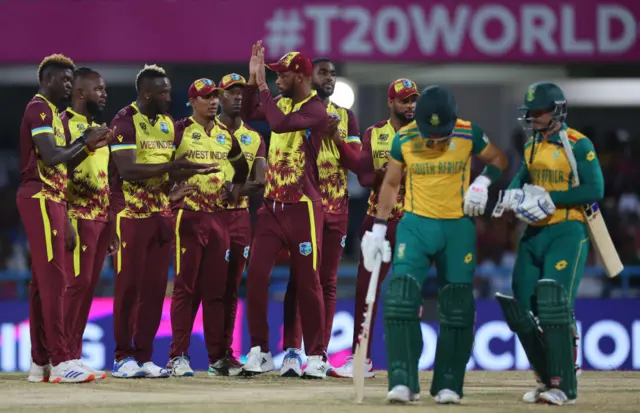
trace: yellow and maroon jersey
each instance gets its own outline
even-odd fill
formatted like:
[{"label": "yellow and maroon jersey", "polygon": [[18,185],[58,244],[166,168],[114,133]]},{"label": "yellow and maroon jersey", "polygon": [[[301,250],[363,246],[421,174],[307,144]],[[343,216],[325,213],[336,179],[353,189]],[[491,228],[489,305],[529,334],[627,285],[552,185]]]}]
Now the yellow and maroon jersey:
[{"label": "yellow and maroon jersey", "polygon": [[26,196],[41,198],[60,203],[64,203],[66,199],[66,189],[67,171],[66,164],[62,163],[52,166],[46,166],[39,156],[33,137],[41,134],[50,133],[54,135],[56,146],[66,146],[67,142],[64,131],[63,125],[56,106],[38,93],[27,104],[21,124],[20,135],[20,168],[21,178],[19,194]]},{"label": "yellow and maroon jersey", "polygon": [[[103,221],[107,221],[109,206],[109,184],[108,180],[109,148],[103,147],[92,153],[73,170],[68,172],[67,191],[67,201],[69,216],[74,219],[79,219]],[[70,144],[81,136],[89,127],[98,127],[97,123],[89,123],[86,117],[68,108],[61,116],[67,140]]]},{"label": "yellow and maroon jersey", "polygon": [[[259,133],[241,121],[239,128],[234,131],[229,130],[217,117],[216,122],[220,128],[225,130],[230,134],[235,137],[248,163],[249,171],[251,171],[255,160],[259,158],[266,159],[266,150],[264,141]],[[248,196],[242,196],[233,204],[223,201],[224,209],[244,209],[248,208]],[[234,174],[233,167],[229,161],[225,165],[225,180],[230,182]]]},{"label": "yellow and maroon jersey", "polygon": [[349,148],[338,147],[330,138],[323,139],[321,149],[318,156],[319,183],[324,212],[332,214],[347,214],[349,200],[347,184],[348,169],[356,170],[361,145],[359,129],[355,115],[349,110],[338,106],[330,102],[327,107],[327,114],[332,115],[338,115],[340,119],[338,130],[344,142]]},{"label": "yellow and maroon jersey", "polygon": [[259,105],[255,87],[246,85],[243,95],[242,111],[244,120],[267,120],[272,130],[268,154],[265,181],[265,198],[285,203],[294,203],[308,200],[313,201],[321,201],[317,162],[322,140],[326,135],[328,123],[326,107],[314,91],[305,99],[295,104],[290,98],[280,97],[273,99],[269,90],[265,89],[259,93]]},{"label": "yellow and maroon jersey", "polygon": [[183,209],[202,212],[216,212],[224,209],[222,200],[226,194],[225,183],[227,179],[231,181],[234,171],[229,163],[243,157],[238,141],[215,122],[208,134],[203,126],[196,122],[193,117],[183,120],[176,123],[176,158],[186,153],[186,158],[192,162],[206,164],[218,163],[222,171],[206,175],[197,174],[186,180],[187,184],[194,184],[197,188],[194,192],[182,199],[176,206]]},{"label": "yellow and maroon jersey", "polygon": [[[367,214],[375,217],[377,212],[379,193],[380,188],[374,185],[375,179],[375,170],[387,166],[388,158],[396,132],[389,120],[385,120],[374,125],[366,130],[362,140],[363,145],[361,157],[360,179],[361,183],[367,183],[372,187],[369,199]],[[389,220],[398,220],[403,216],[404,204],[405,186],[403,181],[398,194],[396,203],[389,216]]]},{"label": "yellow and maroon jersey", "polygon": [[[136,104],[132,103],[118,112],[111,123],[111,128],[117,127],[117,137],[111,145],[111,151],[130,150],[136,150],[136,163],[143,164],[158,164],[171,162],[175,148],[175,130],[172,118],[167,115],[157,115],[155,119],[150,119],[141,113]],[[114,210],[121,216],[127,218],[146,218],[155,214],[170,215],[169,195],[170,187],[169,177],[167,173],[157,177],[135,181],[123,181],[117,169],[117,165],[110,159],[110,185],[112,193],[111,203]]]}]

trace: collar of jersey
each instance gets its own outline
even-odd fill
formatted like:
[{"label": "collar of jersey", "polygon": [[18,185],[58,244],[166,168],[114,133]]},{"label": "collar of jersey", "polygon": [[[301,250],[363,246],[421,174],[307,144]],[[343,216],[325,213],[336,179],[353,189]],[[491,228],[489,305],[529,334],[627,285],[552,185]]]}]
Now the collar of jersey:
[{"label": "collar of jersey", "polygon": [[38,93],[37,95],[36,93],[36,97],[39,97],[45,101],[57,114],[58,110],[57,106],[52,103],[43,95]]},{"label": "collar of jersey", "polygon": [[131,106],[142,116],[150,125],[155,127],[155,124],[156,126],[158,120],[159,120],[164,117],[163,116],[162,114],[158,114],[154,119],[154,123],[151,123],[150,119],[140,111],[139,107],[137,106],[135,101],[131,103]]},{"label": "collar of jersey", "polygon": [[[547,142],[554,143],[561,143],[561,139],[559,133],[560,132],[558,132],[546,139]],[[536,134],[536,142],[542,142],[543,140],[542,134],[538,131]],[[566,131],[568,127],[567,127],[566,123],[563,123],[562,126],[561,130]]]},{"label": "collar of jersey", "polygon": [[[71,114],[72,114],[74,118],[77,118],[84,123],[89,123],[87,117],[75,111],[71,108],[67,108],[66,111]],[[97,125],[94,121],[91,126],[96,125]]]},{"label": "collar of jersey", "polygon": [[[231,133],[231,131],[224,123],[220,121],[219,116],[216,116],[215,123],[216,121],[216,124],[228,132]],[[241,122],[239,126],[236,130],[236,132],[241,131],[242,128],[243,130],[244,124],[244,123],[241,118]]]}]

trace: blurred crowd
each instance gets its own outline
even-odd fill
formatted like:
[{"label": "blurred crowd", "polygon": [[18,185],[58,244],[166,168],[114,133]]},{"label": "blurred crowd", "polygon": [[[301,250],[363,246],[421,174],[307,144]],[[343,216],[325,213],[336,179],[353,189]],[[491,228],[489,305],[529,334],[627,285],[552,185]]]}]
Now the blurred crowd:
[{"label": "blurred crowd", "polygon": [[[623,130],[606,132],[587,127],[578,129],[591,138],[597,150],[605,178],[605,198],[600,205],[613,240],[625,266],[640,266],[640,193],[634,183],[640,182],[640,163],[633,161],[640,156],[640,137]],[[17,299],[16,281],[6,281],[24,275],[28,276],[30,261],[28,244],[16,207],[15,196],[19,180],[18,149],[0,149],[0,300]],[[484,217],[477,219],[477,258],[479,274],[491,274],[495,276],[478,276],[476,283],[476,293],[478,297],[488,297],[497,291],[509,292],[511,280],[510,273],[515,261],[519,237],[525,226],[511,217],[506,216],[500,219],[490,219],[488,211]],[[366,212],[369,190],[360,186],[355,175],[349,175],[350,206],[349,227],[342,268],[354,268],[359,260],[360,226]],[[589,297],[615,297],[621,294],[621,279],[608,280],[601,271],[593,276],[584,276],[578,296]],[[496,201],[498,190],[506,187],[521,165],[524,147],[525,135],[521,129],[516,129],[511,138],[511,145],[506,149],[510,162],[509,170],[498,185],[493,186],[490,200]],[[633,277],[630,281],[632,295],[640,296],[640,277]],[[106,280],[97,290],[97,295],[110,295],[111,280]],[[592,251],[586,265],[599,266],[599,257]],[[472,169],[472,179],[484,167],[478,162],[474,162]],[[278,263],[286,266],[288,258],[286,251],[282,251]],[[261,199],[253,199],[251,205],[252,213],[259,207]],[[436,287],[427,285],[425,293],[429,295]],[[107,260],[105,270],[111,270],[111,261]],[[353,280],[340,280],[346,284],[355,284]],[[494,204],[490,204],[487,211],[492,210]]]}]

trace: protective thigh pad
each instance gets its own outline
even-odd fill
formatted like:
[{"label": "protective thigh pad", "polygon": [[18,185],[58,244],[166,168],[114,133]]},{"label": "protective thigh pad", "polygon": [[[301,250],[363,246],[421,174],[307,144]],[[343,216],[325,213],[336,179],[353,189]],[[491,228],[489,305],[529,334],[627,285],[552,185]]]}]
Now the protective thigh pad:
[{"label": "protective thigh pad", "polygon": [[539,322],[543,330],[543,335],[547,356],[547,371],[551,387],[559,388],[571,399],[575,399],[577,395],[577,382],[575,373],[574,356],[573,318],[568,297],[562,285],[555,280],[539,280],[536,286],[536,292]]},{"label": "protective thigh pad", "polygon": [[545,346],[541,331],[531,312],[527,311],[521,303],[512,297],[497,293],[496,298],[502,309],[507,324],[514,333],[516,333],[530,362],[531,365],[540,378],[545,384],[549,385],[546,364]]},{"label": "protective thigh pad", "polygon": [[473,329],[475,318],[475,300],[473,294],[473,288],[471,284],[448,284],[439,293],[438,307],[440,327],[440,333],[438,337],[434,370],[434,377],[431,388],[431,395],[435,396],[440,390],[447,389],[454,390],[461,398],[463,395],[463,386],[466,367],[470,357],[473,345],[474,333]]},{"label": "protective thigh pad", "polygon": [[418,376],[418,363],[422,350],[422,337],[419,316],[420,307],[423,301],[421,287],[414,278],[406,275],[393,275],[386,292],[384,302],[384,317],[386,348],[389,379],[389,390],[398,385],[407,385],[415,394],[420,391]]}]

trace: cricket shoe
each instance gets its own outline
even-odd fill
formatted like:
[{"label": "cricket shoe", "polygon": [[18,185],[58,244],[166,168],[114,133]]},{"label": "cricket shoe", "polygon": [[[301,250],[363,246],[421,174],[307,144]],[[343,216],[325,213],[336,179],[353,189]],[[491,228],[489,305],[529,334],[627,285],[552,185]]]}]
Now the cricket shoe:
[{"label": "cricket shoe", "polygon": [[460,404],[460,400],[461,400],[459,395],[453,391],[449,389],[442,389],[435,395],[434,399],[437,404]]},{"label": "cricket shoe", "polygon": [[171,373],[168,369],[161,367],[150,361],[143,363],[139,363],[140,370],[144,373],[144,378],[166,378],[170,377]]},{"label": "cricket shoe", "polygon": [[88,365],[84,363],[81,359],[74,359],[76,360],[72,360],[72,362],[95,376],[95,381],[103,380],[107,378],[107,374],[105,371],[94,369]]},{"label": "cricket shoe", "polygon": [[523,395],[522,400],[523,402],[528,403],[535,403],[539,402],[540,394],[548,390],[546,385],[543,382],[539,381],[537,383],[537,387],[533,390],[527,392]]},{"label": "cricket shoe", "polygon": [[[353,356],[347,357],[343,366],[336,368],[331,369],[328,374],[332,377],[339,378],[353,378]],[[371,378],[375,377],[375,371],[373,367],[371,359],[366,359],[364,366],[364,378]]]},{"label": "cricket shoe", "polygon": [[114,363],[112,371],[112,377],[119,378],[140,378],[145,377],[146,373],[141,369],[139,365],[133,357],[128,357],[119,361],[114,360]]},{"label": "cricket shoe", "polygon": [[221,376],[238,376],[242,371],[242,364],[236,359],[232,355],[230,356],[228,355],[209,365],[208,370],[208,376],[212,377]]},{"label": "cricket shoe", "polygon": [[553,405],[558,405],[558,406],[575,404],[577,399],[569,399],[566,395],[561,389],[553,388],[543,392],[539,396],[538,403],[543,403]]},{"label": "cricket shoe", "polygon": [[244,375],[250,376],[267,372],[271,371],[275,369],[271,352],[262,352],[260,346],[256,346],[251,348],[251,349],[247,356],[247,360],[246,364],[242,367],[242,371]]},{"label": "cricket shoe", "polygon": [[39,383],[48,382],[51,374],[51,366],[52,365],[48,364],[44,366],[40,366],[35,363],[32,360],[29,372],[28,381],[32,383]]},{"label": "cricket shoe", "polygon": [[396,385],[392,390],[388,392],[387,397],[387,403],[393,403],[406,404],[412,402],[418,401],[420,397],[419,393],[413,393],[407,386],[401,385]]},{"label": "cricket shoe", "polygon": [[307,356],[307,364],[302,374],[302,378],[315,379],[326,379],[327,367],[323,356]]},{"label": "cricket shoe", "polygon": [[301,349],[289,348],[286,352],[282,364],[280,371],[280,377],[302,377],[302,364]]},{"label": "cricket shoe", "polygon": [[170,360],[166,367],[166,369],[170,371],[171,375],[175,377],[194,377],[195,375],[194,371],[190,366],[190,360],[188,356],[179,356]]},{"label": "cricket shoe", "polygon": [[95,381],[95,376],[72,361],[65,361],[51,368],[51,374],[49,380],[50,383],[83,383]]}]

